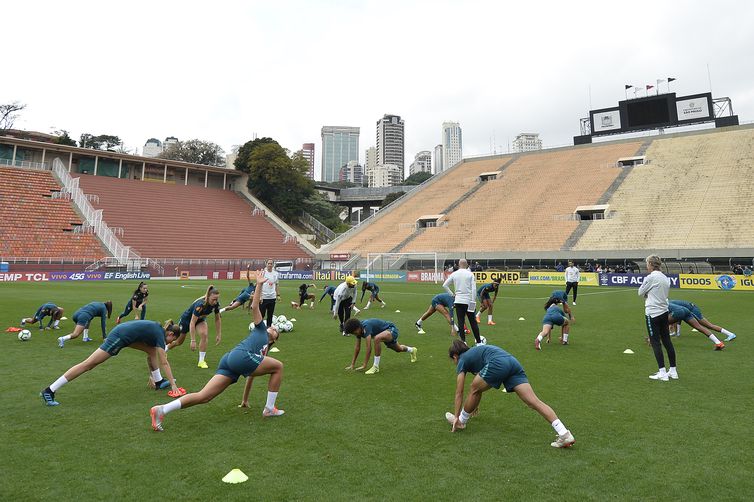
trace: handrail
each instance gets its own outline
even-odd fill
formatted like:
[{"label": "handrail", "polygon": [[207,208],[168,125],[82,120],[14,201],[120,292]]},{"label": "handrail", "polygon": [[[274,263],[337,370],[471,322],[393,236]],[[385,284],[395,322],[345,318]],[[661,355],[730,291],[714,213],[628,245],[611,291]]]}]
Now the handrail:
[{"label": "handrail", "polygon": [[49,164],[47,163],[32,162],[30,161],[16,160],[15,162],[11,159],[4,158],[0,158],[0,164],[5,165],[32,169],[43,170],[50,170]]},{"label": "handrail", "polygon": [[79,187],[79,178],[72,178],[65,167],[60,158],[54,158],[52,172],[63,187],[60,192],[70,194],[71,200],[81,213],[87,223],[94,228],[94,232],[117,261],[119,265],[127,265],[130,260],[141,260],[140,256],[119,240],[102,218],[102,210],[95,210],[84,193]]},{"label": "handrail", "polygon": [[301,217],[300,218],[302,223],[306,226],[310,227],[320,238],[324,237],[322,240],[330,241],[336,238],[337,234],[314,217],[306,211],[302,211]]}]

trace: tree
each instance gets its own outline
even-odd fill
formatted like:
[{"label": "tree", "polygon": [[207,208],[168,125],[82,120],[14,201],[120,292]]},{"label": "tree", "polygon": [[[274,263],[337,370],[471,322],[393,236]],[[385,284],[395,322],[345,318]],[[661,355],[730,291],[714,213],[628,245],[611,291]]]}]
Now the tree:
[{"label": "tree", "polygon": [[56,144],[71,146],[77,146],[76,141],[71,138],[67,130],[54,131],[54,133],[52,133],[58,137],[54,140]]},{"label": "tree", "polygon": [[237,157],[234,163],[234,167],[238,170],[248,173],[250,172],[250,158],[252,153],[257,147],[268,144],[274,144],[280,146],[274,139],[267,137],[257,138],[251,141],[246,142],[245,144],[239,147],[233,147],[236,149]]},{"label": "tree", "polygon": [[[247,149],[252,152],[245,165],[239,165],[236,160],[237,168],[244,170],[248,169],[249,176],[248,185],[250,191],[277,214],[287,221],[292,221],[298,217],[305,200],[314,193],[313,183],[304,174],[308,169],[308,165],[303,156],[295,155],[291,159],[285,149],[280,146],[275,140],[258,143]],[[242,149],[250,144],[248,142]]]},{"label": "tree", "polygon": [[420,171],[413,174],[408,177],[404,180],[403,185],[418,185],[422,183],[432,177],[432,173],[424,171]]},{"label": "tree", "polygon": [[338,232],[348,229],[348,225],[342,222],[339,215],[342,211],[341,207],[334,204],[329,201],[320,193],[316,191],[303,201],[303,209],[323,224],[332,230]]},{"label": "tree", "polygon": [[380,207],[382,208],[403,196],[406,192],[396,192],[392,193],[389,193],[385,198],[382,203]]},{"label": "tree", "polygon": [[98,135],[94,135],[90,133],[85,133],[80,136],[79,147],[83,148],[87,148],[100,150],[105,149],[111,149],[121,144],[121,139],[117,136],[104,134]]},{"label": "tree", "polygon": [[17,101],[7,104],[0,104],[0,130],[12,129],[15,121],[19,115],[18,113],[26,108],[26,104],[23,104]]},{"label": "tree", "polygon": [[172,144],[157,157],[163,159],[175,160],[197,164],[225,167],[225,152],[220,146],[212,142],[196,139],[186,141],[182,141]]}]

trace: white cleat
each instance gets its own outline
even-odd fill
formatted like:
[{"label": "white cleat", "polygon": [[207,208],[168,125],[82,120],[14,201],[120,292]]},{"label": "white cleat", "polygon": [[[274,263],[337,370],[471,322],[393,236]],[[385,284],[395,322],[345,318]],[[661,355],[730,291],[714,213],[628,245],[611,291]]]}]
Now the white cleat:
[{"label": "white cleat", "polygon": [[271,410],[266,407],[265,407],[263,411],[263,417],[271,417],[280,416],[284,414],[284,410],[281,410],[277,408],[276,407]]},{"label": "white cleat", "polygon": [[445,417],[449,424],[453,425],[455,422],[455,418],[456,418],[454,414],[450,412],[446,412]]},{"label": "white cleat", "polygon": [[649,376],[650,379],[654,380],[669,381],[669,379],[668,374],[664,371],[658,371],[658,372]]},{"label": "white cleat", "polygon": [[559,448],[567,448],[572,446],[575,442],[574,438],[570,431],[566,431],[566,433],[562,435],[557,436],[555,440],[551,444],[552,447]]},{"label": "white cleat", "polygon": [[676,371],[671,370],[667,372],[667,376],[671,379],[678,380],[679,378],[677,371]]}]

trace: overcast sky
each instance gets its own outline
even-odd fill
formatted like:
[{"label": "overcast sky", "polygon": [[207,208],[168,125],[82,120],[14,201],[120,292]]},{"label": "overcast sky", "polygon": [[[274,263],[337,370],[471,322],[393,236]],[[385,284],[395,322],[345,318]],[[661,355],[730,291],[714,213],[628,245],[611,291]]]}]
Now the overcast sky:
[{"label": "overcast sky", "polygon": [[754,3],[737,1],[569,1],[323,1],[163,1],[91,2],[73,1],[5,2],[2,7],[3,71],[0,80],[0,104],[18,100],[28,105],[15,127],[45,132],[66,128],[75,139],[84,132],[119,135],[127,147],[141,150],[148,137],[198,138],[216,142],[227,151],[257,135],[272,137],[289,150],[298,150],[305,141],[316,143],[317,173],[321,162],[321,126],[326,125],[360,126],[361,161],[366,148],[375,145],[376,121],[386,113],[400,115],[406,123],[406,169],[419,150],[431,150],[439,141],[442,121],[454,120],[462,124],[464,157],[506,151],[517,132],[539,132],[545,146],[570,144],[589,108],[611,107],[624,97],[624,84],[655,84],[658,78],[675,77],[671,90],[683,95],[709,91],[711,82],[714,97],[729,96],[741,121],[754,120]]}]

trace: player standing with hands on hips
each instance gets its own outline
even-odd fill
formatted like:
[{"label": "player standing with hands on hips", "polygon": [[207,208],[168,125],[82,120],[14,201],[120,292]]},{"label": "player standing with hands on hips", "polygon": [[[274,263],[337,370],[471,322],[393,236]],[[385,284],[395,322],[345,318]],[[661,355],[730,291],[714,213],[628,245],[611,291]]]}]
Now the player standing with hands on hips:
[{"label": "player standing with hands on hips", "polygon": [[576,301],[578,288],[578,284],[580,280],[580,272],[578,268],[574,264],[574,262],[569,260],[568,265],[569,265],[565,270],[566,289],[565,290],[566,301],[567,301],[567,297],[570,291],[573,290],[573,300],[572,305],[576,306]]}]

